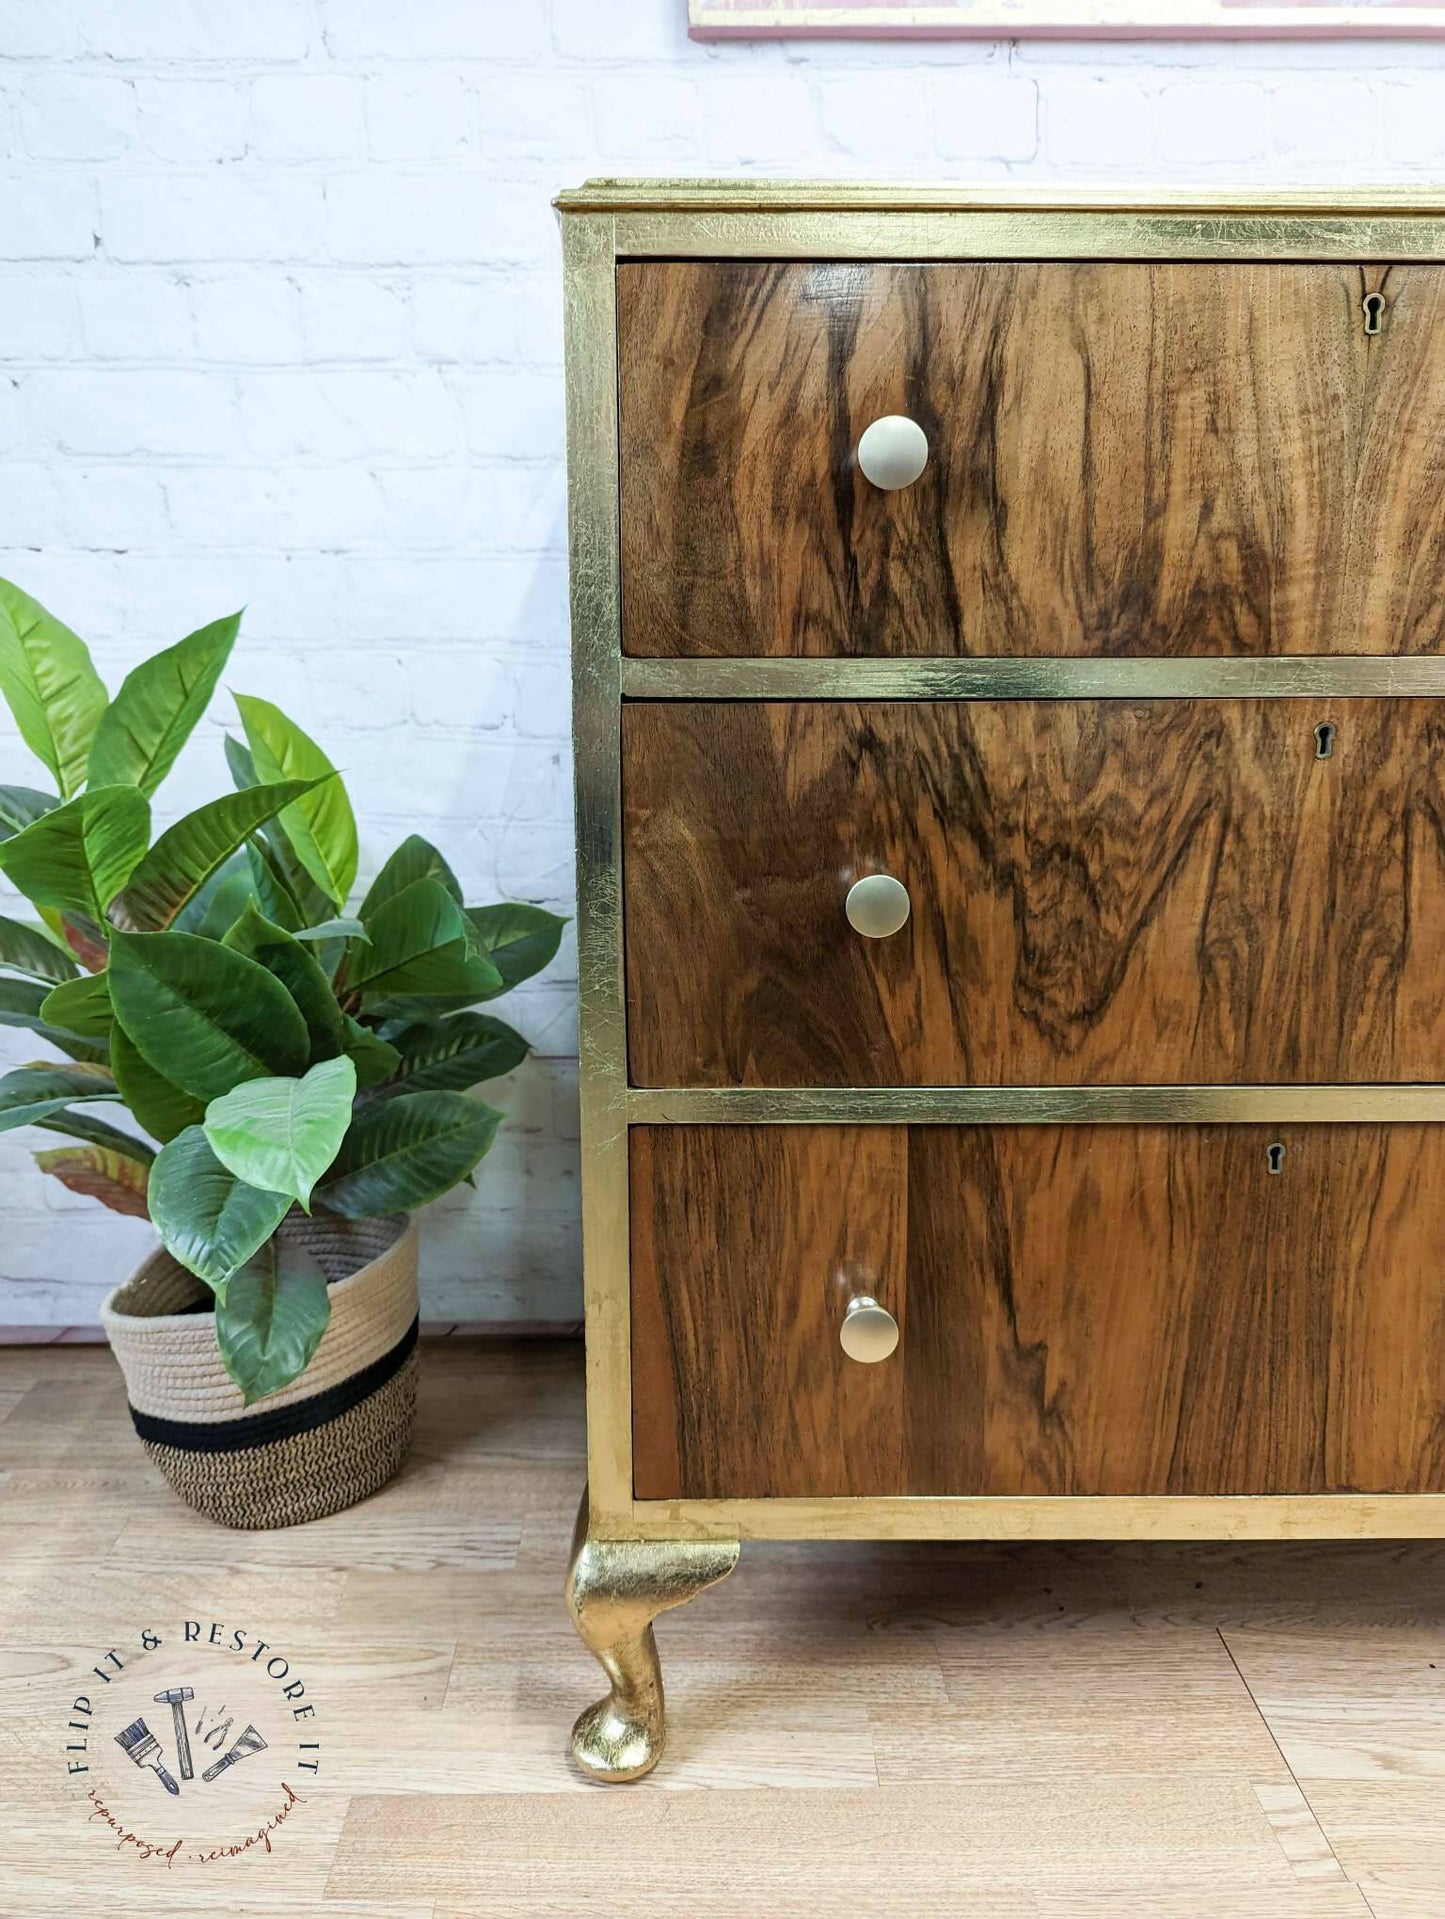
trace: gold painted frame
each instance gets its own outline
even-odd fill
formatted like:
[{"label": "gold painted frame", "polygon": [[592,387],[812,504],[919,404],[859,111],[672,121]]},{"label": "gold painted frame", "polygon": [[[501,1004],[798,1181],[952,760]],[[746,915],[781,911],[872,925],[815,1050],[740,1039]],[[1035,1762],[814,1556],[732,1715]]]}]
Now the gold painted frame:
[{"label": "gold painted frame", "polygon": [[558,197],[563,236],[576,776],[584,1285],[587,1348],[589,1492],[592,1536],[611,1539],[788,1538],[1265,1538],[1445,1536],[1445,1494],[1071,1498],[935,1497],[636,1501],[632,1485],[627,1128],[636,1123],[964,1123],[1445,1122],[1445,1086],[1155,1086],[1075,1088],[632,1088],[627,1081],[623,971],[620,720],[623,699],[1262,697],[1445,696],[1445,658],[1284,657],[1243,660],[796,659],[638,660],[621,655],[615,264],[626,257],[1280,259],[1445,261],[1445,189],[1308,193],[1210,189],[1176,194],[725,181],[597,181]]}]

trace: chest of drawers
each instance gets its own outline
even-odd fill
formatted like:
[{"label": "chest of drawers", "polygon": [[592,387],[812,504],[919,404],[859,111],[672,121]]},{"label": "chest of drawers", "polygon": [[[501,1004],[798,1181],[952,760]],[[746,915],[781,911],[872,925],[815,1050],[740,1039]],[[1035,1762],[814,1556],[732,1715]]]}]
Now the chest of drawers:
[{"label": "chest of drawers", "polygon": [[1379,191],[1349,199],[1158,196],[1143,204],[918,188],[598,182],[563,196],[577,777],[589,1478],[568,1585],[574,1621],[608,1674],[609,1695],[578,1720],[573,1751],[598,1778],[636,1778],[661,1752],[664,1710],[651,1619],[732,1571],[742,1538],[1247,1538],[1445,1535],[1445,239],[1445,203]]}]

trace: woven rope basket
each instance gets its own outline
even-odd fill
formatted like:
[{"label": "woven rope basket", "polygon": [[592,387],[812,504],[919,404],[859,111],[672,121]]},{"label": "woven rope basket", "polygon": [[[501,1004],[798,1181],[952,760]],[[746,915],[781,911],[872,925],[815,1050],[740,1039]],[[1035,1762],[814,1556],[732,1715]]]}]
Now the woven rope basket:
[{"label": "woven rope basket", "polygon": [[297,1380],[249,1408],[220,1358],[208,1287],[160,1250],[103,1302],[102,1323],[124,1373],[133,1421],[146,1451],[181,1498],[222,1525],[253,1530],[297,1524],[341,1510],[370,1495],[394,1475],[405,1456],[414,1420],[417,1389],[417,1226],[403,1217],[355,1221],[295,1214],[282,1225],[281,1235],[314,1255],[330,1282],[331,1318],[309,1366]]}]

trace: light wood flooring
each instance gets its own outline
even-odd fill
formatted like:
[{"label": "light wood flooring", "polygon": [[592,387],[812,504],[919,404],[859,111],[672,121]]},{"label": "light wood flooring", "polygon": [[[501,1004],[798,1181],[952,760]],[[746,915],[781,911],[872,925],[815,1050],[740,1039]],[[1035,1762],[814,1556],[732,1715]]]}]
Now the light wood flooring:
[{"label": "light wood flooring", "polygon": [[[596,1667],[572,1637],[559,1592],[583,1456],[580,1348],[563,1343],[449,1341],[426,1348],[422,1420],[408,1467],[381,1496],[327,1522],[270,1535],[223,1532],[176,1503],[139,1453],[108,1352],[68,1345],[0,1350],[0,1914],[16,1919],[228,1912],[250,1919],[508,1919],[512,1915],[955,1915],[985,1919],[1445,1919],[1445,1544],[1175,1547],[746,1546],[736,1575],[658,1627],[673,1720],[668,1754],[652,1780],[621,1790],[587,1784],[565,1757],[571,1717],[600,1690]],[[138,1620],[184,1615],[253,1622],[286,1647],[324,1701],[326,1767],[269,1857],[259,1852],[198,1876],[119,1852],[85,1817],[62,1761],[65,1704],[95,1657]]]}]

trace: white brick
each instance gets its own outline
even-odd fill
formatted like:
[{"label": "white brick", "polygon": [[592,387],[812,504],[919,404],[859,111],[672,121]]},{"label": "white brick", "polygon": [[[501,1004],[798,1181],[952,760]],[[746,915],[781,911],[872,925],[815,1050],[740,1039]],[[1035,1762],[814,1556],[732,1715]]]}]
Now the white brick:
[{"label": "white brick", "polygon": [[46,171],[34,167],[0,173],[0,260],[87,260],[94,251],[97,219],[95,186],[90,179],[74,171]]},{"label": "white brick", "polygon": [[307,0],[156,0],[85,0],[80,25],[86,50],[100,58],[132,61],[190,59],[216,63],[237,59],[281,61],[305,58],[313,43],[313,11]]},{"label": "white brick", "polygon": [[910,163],[921,158],[929,144],[928,81],[919,73],[888,73],[851,76],[830,81],[818,89],[821,123],[825,140],[841,153],[867,158],[873,164]]},{"label": "white brick", "polygon": [[298,455],[347,458],[404,453],[408,459],[424,459],[452,453],[461,441],[456,407],[438,375],[431,371],[358,368],[310,373],[245,373],[238,378],[242,431],[248,450],[266,459],[282,460]]},{"label": "white brick", "polygon": [[24,377],[20,409],[32,432],[62,453],[115,455],[211,453],[234,440],[234,402],[228,379],[188,371],[92,370],[39,370]]},{"label": "white brick", "polygon": [[278,504],[278,477],[268,468],[239,467],[233,459],[221,464],[169,470],[164,481],[170,520],[176,537],[187,549],[273,550],[282,544],[283,517]]},{"label": "white brick", "polygon": [[938,154],[950,160],[1022,162],[1033,158],[1038,145],[1038,104],[1036,83],[1032,79],[1015,78],[1001,66],[952,68],[935,76],[933,89],[935,137]]},{"label": "white brick", "polygon": [[1292,80],[1273,86],[1267,95],[1271,149],[1286,165],[1302,162],[1328,167],[1343,177],[1359,171],[1362,156],[1380,151],[1380,99],[1374,87],[1367,81],[1311,76],[1308,81]]},{"label": "white brick", "polygon": [[83,274],[77,283],[85,345],[94,358],[185,362],[191,355],[192,340],[188,289],[179,277],[140,269]]},{"label": "white brick", "polygon": [[54,541],[56,527],[60,524],[59,490],[55,474],[49,466],[0,460],[0,522],[7,544],[17,547],[40,547]]},{"label": "white brick", "polygon": [[602,73],[598,74],[592,85],[600,162],[607,170],[650,163],[639,156],[656,155],[675,162],[693,159],[702,152],[702,116],[698,90],[690,80],[649,73]]},{"label": "white brick", "polygon": [[1152,92],[1137,84],[1138,77],[1127,71],[1102,77],[1085,76],[1071,70],[1040,79],[1040,155],[1050,166],[1094,166],[1103,170],[1129,166],[1146,169],[1152,160],[1157,102]]},{"label": "white brick", "polygon": [[465,152],[471,137],[471,103],[461,77],[453,72],[404,69],[367,79],[364,91],[364,112],[368,149],[374,158],[385,160],[443,160]]},{"label": "white brick", "polygon": [[[469,284],[450,273],[416,283],[412,288],[410,304],[414,348],[423,357],[441,362],[481,363],[510,361],[520,354],[518,311],[525,298],[523,283],[502,276],[480,284]],[[560,307],[560,289],[548,283],[548,291]]]},{"label": "white brick", "polygon": [[34,0],[0,0],[0,45],[10,60],[40,57],[64,58],[72,56],[80,50],[79,23],[74,10],[57,5],[37,5]]},{"label": "white brick", "polygon": [[1415,75],[1402,84],[1385,85],[1380,96],[1384,128],[1384,151],[1390,159],[1412,167],[1431,167],[1439,174],[1445,157],[1445,70]]},{"label": "white brick", "polygon": [[246,154],[249,134],[249,100],[244,83],[239,79],[166,78],[147,75],[137,79],[136,88],[140,142],[149,153],[162,160],[188,163],[235,160]]},{"label": "white brick", "polygon": [[298,286],[304,355],[308,361],[337,361],[400,360],[406,357],[409,326],[408,288],[386,285],[352,272],[337,272],[303,279]]},{"label": "white brick", "polygon": [[482,176],[464,172],[401,173],[379,167],[330,179],[326,189],[327,230],[331,257],[346,263],[376,265],[404,263],[424,264],[531,263],[550,256],[557,242],[548,191],[538,186],[500,186]]},{"label": "white brick", "polygon": [[77,279],[67,270],[34,272],[21,268],[4,275],[3,301],[0,305],[0,356],[7,360],[68,359],[82,349]]},{"label": "white brick", "polygon": [[130,82],[116,77],[78,72],[59,71],[31,77],[22,95],[21,118],[25,148],[33,157],[44,160],[105,160],[124,152],[133,141],[135,125],[135,103]]},{"label": "white brick", "polygon": [[676,60],[681,67],[697,62],[698,49],[686,39],[687,11],[666,0],[629,0],[626,6],[599,5],[596,0],[553,0],[553,31],[557,48],[566,58],[613,62]]},{"label": "white brick", "polygon": [[224,364],[235,362],[292,365],[303,356],[299,297],[293,281],[274,270],[236,271],[220,277],[196,281],[190,291],[197,358]]},{"label": "white brick", "polygon": [[545,12],[537,0],[522,0],[520,5],[501,0],[428,0],[422,6],[399,6],[396,0],[319,0],[326,45],[333,56],[406,60],[526,60],[542,54],[546,40]]},{"label": "white brick", "polygon": [[[617,76],[599,75],[590,86],[549,73],[532,76],[498,71],[477,89],[477,124],[483,152],[523,156],[552,163],[580,162],[593,151],[589,94],[601,100],[619,81]],[[661,130],[673,115],[665,94],[657,94],[649,101],[649,131],[664,140]],[[696,108],[696,96],[689,87],[686,92]]]},{"label": "white brick", "polygon": [[344,74],[309,73],[273,74],[256,80],[251,91],[252,142],[254,151],[265,160],[302,160],[352,158],[364,152],[365,135],[359,82]]},{"label": "white brick", "polygon": [[106,250],[114,258],[133,261],[310,260],[319,252],[323,227],[323,196],[321,182],[292,170],[276,169],[260,172],[216,168],[205,174],[112,173],[101,180],[102,233]]},{"label": "white brick", "polygon": [[58,525],[68,543],[78,548],[122,552],[165,547],[171,536],[171,525],[161,468],[113,464],[81,465],[66,461],[57,465]]},{"label": "white brick", "polygon": [[346,465],[290,466],[275,476],[280,545],[291,550],[317,552],[375,552],[397,544],[385,505],[381,478],[352,462]]},{"label": "white brick", "polygon": [[1270,99],[1263,87],[1255,83],[1194,78],[1162,89],[1157,124],[1157,150],[1164,161],[1192,165],[1249,163],[1259,160],[1266,150],[1270,115]]},{"label": "white brick", "polygon": [[565,442],[563,396],[555,379],[545,376],[514,372],[454,375],[452,380],[466,428],[467,442],[476,453],[493,458],[506,457],[525,460],[554,459]]},{"label": "white brick", "polygon": [[802,160],[819,149],[813,96],[805,74],[760,74],[732,75],[721,72],[709,74],[699,91],[705,122],[708,159],[720,167],[774,166]]}]

